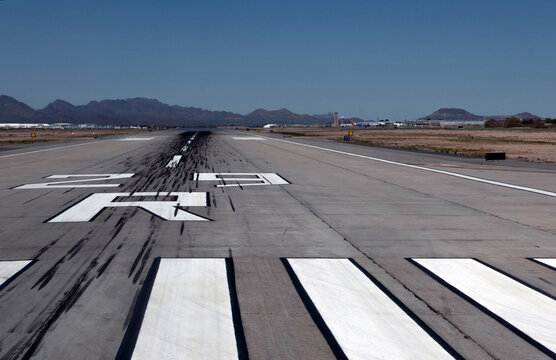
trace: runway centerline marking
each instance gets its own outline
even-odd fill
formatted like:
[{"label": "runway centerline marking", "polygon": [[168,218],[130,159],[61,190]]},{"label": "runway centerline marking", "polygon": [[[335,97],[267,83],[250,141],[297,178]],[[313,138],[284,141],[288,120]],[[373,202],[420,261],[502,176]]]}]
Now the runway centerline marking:
[{"label": "runway centerline marking", "polygon": [[230,277],[234,275],[229,264],[232,259],[204,258],[163,258],[158,260],[158,265],[145,309],[137,308],[129,328],[116,359],[133,359],[137,360],[148,359],[240,359],[241,340],[237,339],[235,320],[233,301],[237,301]]},{"label": "runway centerline marking", "polygon": [[[49,223],[66,222],[88,222],[94,219],[100,212],[109,207],[139,207],[167,221],[211,221],[188,211],[188,207],[206,207],[208,203],[207,201],[208,193],[204,192],[137,192],[135,193],[96,193],[91,195],[75,205],[67,209],[47,222]],[[124,202],[114,201],[119,197],[153,197],[162,199],[165,197],[176,197],[176,200],[168,201],[128,201]]]},{"label": "runway centerline marking", "polygon": [[291,184],[276,173],[195,173],[192,180],[199,181],[214,181],[223,182],[223,184],[214,185],[216,187],[236,187],[268,185],[284,185]]},{"label": "runway centerline marking", "polygon": [[196,132],[187,142],[185,146],[182,147],[181,151],[183,152],[187,152],[188,149],[191,144],[194,140],[197,134]]},{"label": "runway centerline marking", "polygon": [[378,285],[367,275],[348,259],[310,259],[288,258],[287,261],[295,274],[292,280],[298,280],[304,290],[316,308],[322,319],[342,350],[345,358],[354,359],[453,359],[457,354],[450,348],[446,349],[432,337],[430,328],[423,328],[419,323],[402,308]]},{"label": "runway centerline marking", "polygon": [[502,323],[544,352],[551,356],[556,356],[556,300],[476,260],[469,258],[453,258],[449,259],[437,258],[413,258],[412,261],[464,297],[470,300],[500,319]]},{"label": "runway centerline marking", "polygon": [[260,138],[282,142],[327,151],[340,154],[366,159],[393,165],[401,166],[436,173],[473,181],[514,189],[548,196],[556,197],[556,193],[539,189],[516,185],[485,179],[475,177],[452,172],[415,165],[407,164],[389,160],[363,155],[328,148],[285,140],[268,137],[262,137]]},{"label": "runway centerline marking", "polygon": [[168,168],[174,168],[178,166],[182,158],[182,155],[174,155],[172,159],[170,160],[166,166]]},{"label": "runway centerline marking", "polygon": [[15,189],[33,189],[56,188],[81,188],[102,187],[106,188],[113,187],[118,187],[122,184],[77,184],[79,183],[95,181],[103,181],[121,179],[125,179],[133,177],[135,173],[123,173],[119,174],[84,174],[62,175],[52,175],[45,178],[48,179],[62,179],[81,178],[79,179],[51,182],[45,183],[27,184],[12,188]]}]

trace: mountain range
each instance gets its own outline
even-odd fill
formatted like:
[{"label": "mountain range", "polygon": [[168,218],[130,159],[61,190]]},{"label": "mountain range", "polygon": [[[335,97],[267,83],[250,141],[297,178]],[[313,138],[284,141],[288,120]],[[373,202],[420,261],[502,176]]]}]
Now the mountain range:
[{"label": "mountain range", "polygon": [[433,120],[456,121],[480,121],[493,119],[496,120],[503,120],[510,117],[515,117],[521,120],[526,119],[537,119],[541,118],[528,112],[524,112],[513,115],[490,115],[484,116],[480,115],[476,115],[467,111],[463,109],[451,108],[441,108],[431,114],[418,119],[421,120]]},{"label": "mountain range", "polygon": [[42,109],[35,110],[11,97],[4,95],[0,95],[0,123],[28,122],[47,123],[91,123],[101,125],[148,125],[171,126],[205,126],[236,125],[259,126],[269,123],[282,124],[313,124],[326,122],[321,119],[305,114],[296,114],[286,109],[270,111],[263,109],[258,109],[246,115],[225,111],[214,111],[193,107],[185,107],[165,104],[155,99],[139,98],[93,101],[85,105],[75,105],[60,99],[54,101]]},{"label": "mountain range", "polygon": [[[272,110],[258,109],[246,115],[225,111],[213,111],[200,108],[165,104],[155,99],[136,97],[137,98],[92,101],[85,105],[75,105],[60,99],[54,101],[42,109],[36,110],[10,96],[0,95],[0,123],[90,123],[100,125],[144,125],[193,127],[204,126],[238,125],[243,126],[260,126],[270,123],[281,125],[286,124],[331,124],[335,115],[328,113],[319,115],[297,114],[286,109]],[[473,114],[462,109],[442,108],[435,112],[419,119],[465,121],[473,120],[506,119],[509,115],[483,116]],[[529,113],[512,115],[520,119],[538,117]],[[365,121],[359,118],[346,118],[345,122],[353,121],[357,123]]]}]

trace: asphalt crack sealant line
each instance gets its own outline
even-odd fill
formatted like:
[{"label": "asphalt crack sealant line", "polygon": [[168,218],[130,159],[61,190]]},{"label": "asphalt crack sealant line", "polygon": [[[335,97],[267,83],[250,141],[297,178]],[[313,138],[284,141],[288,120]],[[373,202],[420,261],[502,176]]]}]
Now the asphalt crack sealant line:
[{"label": "asphalt crack sealant line", "polygon": [[527,187],[501,182],[475,177],[452,172],[445,171],[421,166],[407,164],[389,160],[363,155],[312,145],[268,137],[260,136],[260,138],[287,143],[331,152],[380,162],[388,164],[401,166],[450,176],[473,181],[519,190],[543,195],[547,196],[556,197],[556,193],[539,189]]}]

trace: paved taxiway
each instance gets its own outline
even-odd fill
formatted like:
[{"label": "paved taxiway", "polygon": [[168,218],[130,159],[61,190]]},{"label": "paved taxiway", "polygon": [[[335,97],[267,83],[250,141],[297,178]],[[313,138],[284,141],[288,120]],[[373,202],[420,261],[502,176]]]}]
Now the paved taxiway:
[{"label": "paved taxiway", "polygon": [[92,359],[203,358],[301,359],[358,358],[550,359],[556,351],[556,220],[556,166],[509,162],[483,164],[482,160],[367,147],[324,140],[248,132],[179,130],[16,149],[0,152],[0,283],[0,359]]}]

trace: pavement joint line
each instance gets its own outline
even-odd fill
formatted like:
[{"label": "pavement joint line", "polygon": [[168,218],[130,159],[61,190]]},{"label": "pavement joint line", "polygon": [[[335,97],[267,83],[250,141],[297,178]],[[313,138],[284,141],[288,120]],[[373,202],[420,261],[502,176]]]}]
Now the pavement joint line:
[{"label": "pavement joint line", "polygon": [[50,148],[38,150],[30,151],[22,153],[20,153],[5,155],[0,156],[0,158],[5,158],[17,156],[22,155],[30,154],[48,151],[79,146],[81,146],[91,144],[95,144],[108,141],[114,141],[114,139],[106,139],[108,140],[93,141],[85,143],[69,145]]},{"label": "pavement joint line", "polygon": [[441,170],[420,166],[407,164],[403,163],[379,158],[338,150],[312,145],[268,137],[260,136],[263,138],[276,141],[288,143],[292,144],[336,153],[371,160],[388,164],[401,166],[446,175],[464,179],[513,189],[554,197],[556,197],[556,193],[548,191],[501,182],[475,177]]}]

